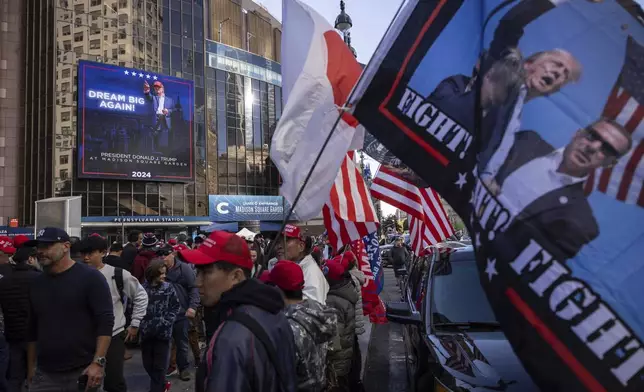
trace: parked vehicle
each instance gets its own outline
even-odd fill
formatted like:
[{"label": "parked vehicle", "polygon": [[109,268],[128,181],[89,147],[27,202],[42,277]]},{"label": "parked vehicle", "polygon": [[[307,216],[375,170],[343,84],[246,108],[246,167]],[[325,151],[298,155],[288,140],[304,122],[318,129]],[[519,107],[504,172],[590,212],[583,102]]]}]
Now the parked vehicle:
[{"label": "parked vehicle", "polygon": [[479,275],[472,247],[456,249],[453,253],[434,252],[426,257],[416,259],[412,264],[403,292],[403,302],[391,302],[387,304],[387,317],[389,321],[403,324],[403,333],[408,361],[408,377],[411,391],[461,392],[479,390],[483,391],[530,392],[538,390],[512,349],[495,318],[479,280]]}]

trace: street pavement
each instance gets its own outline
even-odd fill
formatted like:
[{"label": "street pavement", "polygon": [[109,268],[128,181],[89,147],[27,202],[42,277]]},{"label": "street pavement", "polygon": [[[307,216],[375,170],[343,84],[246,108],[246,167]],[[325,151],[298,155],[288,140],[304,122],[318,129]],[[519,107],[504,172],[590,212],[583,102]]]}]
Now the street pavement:
[{"label": "street pavement", "polygon": [[[407,388],[405,356],[401,326],[393,323],[366,326],[366,333],[358,337],[363,361],[363,378],[366,392],[406,392]],[[129,392],[148,392],[149,378],[143,367],[139,349],[132,349],[133,358],[125,362],[124,371]],[[385,268],[385,283],[380,296],[384,302],[400,300],[400,296],[392,269]],[[176,375],[169,378],[172,384],[171,391],[176,392],[194,391],[194,376],[196,369],[191,369],[192,376],[190,381],[181,381]]]},{"label": "street pavement", "polygon": [[[401,325],[393,323],[373,325],[365,369],[363,371],[363,382],[367,392],[379,392],[383,391],[394,392],[406,392],[408,387],[405,352]],[[380,296],[383,302],[400,301],[401,297],[392,268],[384,268],[384,285]]]}]

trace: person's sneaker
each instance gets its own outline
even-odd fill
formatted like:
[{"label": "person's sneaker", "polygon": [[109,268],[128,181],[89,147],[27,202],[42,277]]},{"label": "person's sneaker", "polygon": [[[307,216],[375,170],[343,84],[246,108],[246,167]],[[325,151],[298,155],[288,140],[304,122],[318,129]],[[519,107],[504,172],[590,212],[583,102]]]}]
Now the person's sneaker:
[{"label": "person's sneaker", "polygon": [[179,374],[178,370],[174,367],[169,367],[166,373],[166,377],[170,377]]},{"label": "person's sneaker", "polygon": [[191,378],[190,372],[186,369],[186,370],[181,371],[179,376],[180,380],[185,381],[189,381]]}]

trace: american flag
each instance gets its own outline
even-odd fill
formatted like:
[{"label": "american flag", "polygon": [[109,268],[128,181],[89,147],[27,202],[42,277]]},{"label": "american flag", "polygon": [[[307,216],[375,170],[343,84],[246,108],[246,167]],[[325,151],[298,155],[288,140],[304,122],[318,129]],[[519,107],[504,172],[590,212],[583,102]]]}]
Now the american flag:
[{"label": "american flag", "polygon": [[323,219],[330,243],[336,250],[350,243],[361,239],[377,230],[379,223],[376,212],[364,180],[354,162],[354,152],[350,150],[345,158],[331,190],[329,201],[323,206]]},{"label": "american flag", "polygon": [[454,230],[449,220],[438,194],[430,188],[419,188],[408,180],[403,179],[385,166],[381,167],[371,186],[371,193],[374,197],[387,203],[409,214],[410,218],[410,236],[413,250],[418,255],[428,246],[438,243],[454,234]]},{"label": "american flag", "polygon": [[644,116],[644,109],[641,104],[644,100],[644,47],[636,42],[633,38],[629,36],[626,51],[626,56],[623,68],[604,108],[603,116],[614,120],[623,126],[632,135],[633,147],[629,153],[619,159],[618,163],[614,167],[599,169],[590,175],[585,184],[586,194],[596,190],[628,204],[636,204],[644,208],[644,160],[644,124],[642,120]]}]

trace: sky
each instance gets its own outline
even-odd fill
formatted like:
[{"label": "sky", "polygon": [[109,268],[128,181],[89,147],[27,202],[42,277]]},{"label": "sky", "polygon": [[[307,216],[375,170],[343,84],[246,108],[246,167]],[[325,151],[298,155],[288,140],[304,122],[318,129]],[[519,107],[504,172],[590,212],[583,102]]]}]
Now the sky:
[{"label": "sky", "polygon": [[[398,0],[345,0],[345,12],[351,17],[353,24],[351,31],[351,44],[356,50],[359,62],[366,64],[370,59],[377,47],[381,38],[384,34],[402,2]],[[336,18],[340,12],[340,1],[324,0],[302,0],[322,15],[333,26]],[[278,20],[282,21],[282,0],[262,0],[256,2],[263,5]],[[397,208],[381,201],[383,216],[394,214]],[[371,169],[374,176],[379,165],[376,161],[368,158]]]}]

